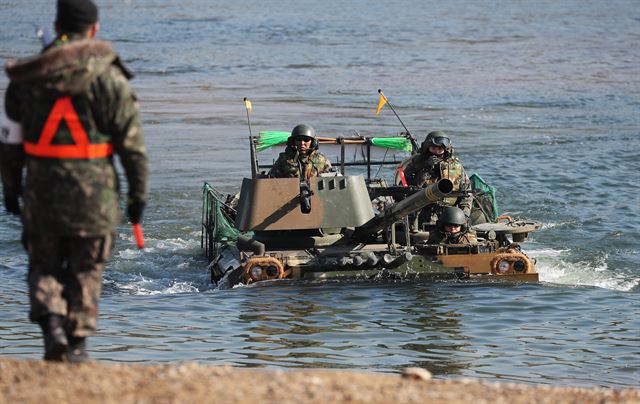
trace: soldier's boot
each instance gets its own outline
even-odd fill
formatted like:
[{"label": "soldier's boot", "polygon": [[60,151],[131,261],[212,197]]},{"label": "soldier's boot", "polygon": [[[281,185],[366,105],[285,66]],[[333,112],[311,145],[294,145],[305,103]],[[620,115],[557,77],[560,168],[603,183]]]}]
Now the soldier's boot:
[{"label": "soldier's boot", "polygon": [[53,314],[42,317],[39,322],[43,332],[45,351],[44,359],[48,361],[63,361],[65,357],[65,353],[69,344],[64,329],[64,317]]},{"label": "soldier's boot", "polygon": [[66,358],[68,362],[75,363],[80,363],[89,361],[89,356],[86,350],[86,337],[77,337],[69,336],[69,346],[66,353]]}]

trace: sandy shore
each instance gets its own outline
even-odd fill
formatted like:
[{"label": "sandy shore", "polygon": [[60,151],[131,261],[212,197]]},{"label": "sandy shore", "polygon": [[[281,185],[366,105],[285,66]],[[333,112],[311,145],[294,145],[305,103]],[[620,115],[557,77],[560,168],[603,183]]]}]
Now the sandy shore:
[{"label": "sandy shore", "polygon": [[640,403],[640,389],[573,388],[490,383],[474,380],[447,381],[397,375],[344,371],[292,371],[241,369],[223,366],[210,366],[191,363],[164,365],[135,365],[109,364],[94,362],[80,365],[58,364],[24,360],[0,359],[0,402],[58,403],[63,402],[146,403],[211,402],[237,403],[241,402],[316,403],[547,403]]}]

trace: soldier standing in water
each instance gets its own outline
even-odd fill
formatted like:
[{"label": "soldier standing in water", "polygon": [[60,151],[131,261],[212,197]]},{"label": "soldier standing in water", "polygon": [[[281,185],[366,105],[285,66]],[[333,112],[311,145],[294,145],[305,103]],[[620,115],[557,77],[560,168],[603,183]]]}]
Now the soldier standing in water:
[{"label": "soldier standing in water", "polygon": [[[5,117],[0,138],[0,165],[6,211],[21,216],[23,225],[23,242],[29,257],[28,281],[31,309],[29,318],[41,326],[44,338],[45,360],[79,362],[88,360],[85,340],[95,332],[104,266],[112,251],[116,227],[120,220],[118,180],[113,161],[113,153],[119,155],[128,183],[127,214],[133,224],[141,221],[147,195],[147,160],[136,97],[128,83],[131,74],[123,67],[110,43],[94,39],[99,28],[97,6],[90,0],[58,0],[55,25],[57,38],[39,54],[29,59],[7,62],[6,69],[10,82],[5,95]],[[22,168],[26,166],[26,180],[22,185]]]}]

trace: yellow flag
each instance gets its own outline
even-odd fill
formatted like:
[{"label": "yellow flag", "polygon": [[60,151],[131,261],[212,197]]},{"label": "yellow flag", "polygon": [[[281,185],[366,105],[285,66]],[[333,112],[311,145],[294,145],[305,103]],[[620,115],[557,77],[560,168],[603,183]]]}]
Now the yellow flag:
[{"label": "yellow flag", "polygon": [[252,105],[251,101],[245,98],[245,102],[246,108],[248,111],[252,111]]},{"label": "yellow flag", "polygon": [[375,114],[378,115],[383,106],[387,103],[387,99],[386,98],[383,94],[384,93],[380,92],[380,97],[379,101]]}]

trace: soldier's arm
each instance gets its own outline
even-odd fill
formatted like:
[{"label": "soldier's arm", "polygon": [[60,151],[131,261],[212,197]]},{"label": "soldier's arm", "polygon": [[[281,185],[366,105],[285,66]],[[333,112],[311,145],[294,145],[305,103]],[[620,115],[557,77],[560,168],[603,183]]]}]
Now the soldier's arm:
[{"label": "soldier's arm", "polygon": [[332,171],[332,166],[330,161],[326,156],[322,155],[323,159],[323,168],[321,172],[322,173],[327,173]]},{"label": "soldier's arm", "polygon": [[0,136],[0,173],[2,178],[2,182],[5,201],[12,199],[17,204],[17,199],[22,195],[22,176],[24,161],[24,153],[22,144],[23,140],[22,128],[20,123],[18,91],[13,84],[9,84],[5,96],[5,111]]},{"label": "soldier's arm", "polygon": [[293,177],[291,174],[291,167],[290,169],[291,157],[285,149],[285,152],[281,152],[267,175],[271,178],[284,178]]},{"label": "soldier's arm", "polygon": [[435,230],[431,232],[430,231],[429,237],[427,241],[427,244],[439,244],[442,240],[443,239],[442,235],[443,234],[436,230]]},{"label": "soldier's arm", "polygon": [[128,193],[129,203],[146,202],[148,187],[148,177],[147,156],[141,124],[137,99],[126,78],[118,68],[112,67],[95,82],[97,95],[102,113],[96,119],[101,125],[100,129],[106,133],[111,135],[114,149],[119,157],[127,178],[129,189]]},{"label": "soldier's arm", "polygon": [[406,181],[407,181],[408,185],[417,185],[415,168],[414,161],[412,158],[403,169]]},{"label": "soldier's arm", "polygon": [[271,178],[278,178],[282,177],[281,166],[281,157],[283,156],[279,156],[278,158],[272,166],[268,173],[268,177]]},{"label": "soldier's arm", "polygon": [[478,244],[477,235],[475,231],[470,229],[469,228],[466,235],[467,243],[471,245],[476,245]]}]

